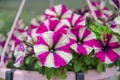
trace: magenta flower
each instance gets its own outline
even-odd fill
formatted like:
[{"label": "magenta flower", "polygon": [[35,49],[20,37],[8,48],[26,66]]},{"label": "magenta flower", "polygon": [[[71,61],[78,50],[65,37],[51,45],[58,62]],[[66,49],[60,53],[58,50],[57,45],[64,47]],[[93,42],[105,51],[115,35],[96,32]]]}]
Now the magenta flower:
[{"label": "magenta flower", "polygon": [[85,27],[83,27],[81,28],[70,29],[72,30],[68,31],[68,35],[70,38],[71,48],[79,54],[83,54],[86,55],[90,54],[90,53],[94,48],[94,46],[96,41],[96,37],[94,33],[89,30]]},{"label": "magenta flower", "polygon": [[63,23],[62,23],[58,20],[49,20],[51,19],[47,20],[42,23],[41,24],[38,28],[36,32],[38,34],[40,34],[44,32],[51,31],[59,32],[63,33],[67,33],[67,30],[66,32],[67,26]]},{"label": "magenta flower", "polygon": [[69,18],[71,16],[72,12],[72,11],[67,8],[64,4],[61,4],[54,6],[49,9],[46,9],[45,14],[47,17],[48,18],[56,18],[60,20],[63,19]]},{"label": "magenta flower", "polygon": [[116,61],[120,56],[120,45],[119,47],[117,37],[111,34],[107,34],[105,38],[105,40],[99,40],[96,45],[95,54],[96,58],[99,58],[101,62],[109,64],[110,63],[112,63]]},{"label": "magenta flower", "polygon": [[93,0],[92,3],[93,8],[97,17],[102,20],[106,20],[113,14],[112,11],[109,10],[103,1],[104,0],[102,0],[98,2],[97,2]]},{"label": "magenta flower", "polygon": [[49,31],[44,33],[38,38],[38,40],[34,46],[34,49],[35,53],[43,66],[49,67],[53,67],[58,68],[64,66],[68,64],[72,58],[72,55],[70,51],[70,42],[68,37],[64,34],[56,32]]},{"label": "magenta flower", "polygon": [[61,22],[65,23],[69,28],[79,28],[85,26],[85,18],[84,17],[74,13],[75,14],[72,14],[70,18],[61,20]]}]

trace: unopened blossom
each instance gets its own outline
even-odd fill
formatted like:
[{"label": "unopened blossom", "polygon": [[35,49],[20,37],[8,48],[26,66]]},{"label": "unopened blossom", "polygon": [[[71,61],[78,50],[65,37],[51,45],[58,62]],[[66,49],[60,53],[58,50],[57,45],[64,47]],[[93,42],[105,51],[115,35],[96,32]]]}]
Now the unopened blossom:
[{"label": "unopened blossom", "polygon": [[94,0],[92,0],[92,6],[95,13],[97,17],[101,20],[107,20],[113,13],[113,12],[109,10],[107,6],[105,4],[103,0],[101,0],[98,2],[97,2]]},{"label": "unopened blossom", "polygon": [[114,35],[110,34],[106,34],[106,35],[102,37],[102,39],[98,41],[96,45],[95,54],[96,58],[100,59],[100,61],[107,64],[114,63],[120,56],[120,47],[118,43],[117,37]]},{"label": "unopened blossom", "polygon": [[60,20],[65,19],[70,17],[72,13],[72,11],[67,8],[64,4],[58,4],[60,5],[56,5],[50,8],[51,9],[46,9],[45,14],[49,20],[49,18],[56,18]]},{"label": "unopened blossom", "polygon": [[68,64],[72,58],[72,55],[70,49],[70,43],[69,38],[64,34],[60,34],[62,33],[49,31],[44,33],[43,33],[38,40],[34,46],[34,49],[35,53],[43,66],[50,67],[58,68],[64,66]]},{"label": "unopened blossom", "polygon": [[73,50],[79,54],[82,54],[86,55],[90,54],[90,53],[94,48],[96,40],[96,37],[94,33],[86,28],[87,27],[81,27],[83,28],[70,29],[72,30],[68,31],[68,35],[70,39],[71,47]]},{"label": "unopened blossom", "polygon": [[61,20],[61,22],[65,23],[69,28],[78,28],[86,26],[85,25],[85,21],[86,21],[84,17],[74,13],[75,14],[72,14],[70,18]]}]

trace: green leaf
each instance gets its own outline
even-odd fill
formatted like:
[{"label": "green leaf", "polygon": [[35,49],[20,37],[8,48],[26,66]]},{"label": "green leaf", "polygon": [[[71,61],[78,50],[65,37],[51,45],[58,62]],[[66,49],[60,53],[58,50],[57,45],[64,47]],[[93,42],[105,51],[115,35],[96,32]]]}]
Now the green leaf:
[{"label": "green leaf", "polygon": [[74,71],[77,72],[79,72],[81,70],[82,64],[80,61],[75,61],[74,64],[73,68],[74,66]]},{"label": "green leaf", "polygon": [[91,59],[90,56],[86,56],[84,59],[85,64],[88,65],[91,63]]},{"label": "green leaf", "polygon": [[25,60],[26,65],[27,64],[31,63],[31,61],[32,57],[30,56],[29,58],[28,56]]},{"label": "green leaf", "polygon": [[118,40],[119,46],[120,44],[120,35],[118,34],[116,35]]},{"label": "green leaf", "polygon": [[45,70],[45,73],[47,77],[48,80],[49,80],[53,77],[51,76],[54,76],[54,68],[48,68],[46,66]]},{"label": "green leaf", "polygon": [[38,69],[42,67],[42,66],[39,60],[35,63],[34,68],[37,69]]},{"label": "green leaf", "polygon": [[62,68],[63,69],[55,69],[55,75],[63,80],[65,80],[67,76],[66,75],[67,70],[66,72],[66,70]]},{"label": "green leaf", "polygon": [[100,72],[104,72],[105,70],[105,65],[104,64],[100,62],[97,66],[97,70]]}]

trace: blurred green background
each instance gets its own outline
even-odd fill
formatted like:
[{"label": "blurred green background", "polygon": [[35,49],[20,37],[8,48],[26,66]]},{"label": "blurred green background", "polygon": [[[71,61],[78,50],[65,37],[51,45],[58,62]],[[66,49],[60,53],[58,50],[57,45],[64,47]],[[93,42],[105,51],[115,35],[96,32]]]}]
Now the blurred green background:
[{"label": "blurred green background", "polygon": [[[13,21],[15,17],[19,6],[21,2],[21,0],[0,0],[0,33],[7,33],[9,31]],[[43,13],[44,13],[45,9],[48,8],[49,8],[49,0],[26,0],[26,3],[24,8],[21,14],[20,18],[24,19],[24,20],[27,26],[28,25],[29,25],[30,20],[34,17]],[[71,8],[72,9],[77,9],[85,4],[85,1],[83,0],[74,0],[76,1],[70,0],[55,0],[55,4],[58,4],[63,3],[67,5],[67,7]],[[2,27],[4,28],[1,28]]]}]

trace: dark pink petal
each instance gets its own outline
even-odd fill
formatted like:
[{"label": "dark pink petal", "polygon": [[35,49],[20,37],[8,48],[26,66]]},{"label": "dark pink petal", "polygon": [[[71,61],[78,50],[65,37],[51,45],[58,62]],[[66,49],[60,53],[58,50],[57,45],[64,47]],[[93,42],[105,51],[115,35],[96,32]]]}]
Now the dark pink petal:
[{"label": "dark pink petal", "polygon": [[40,61],[43,66],[45,65],[46,59],[49,53],[50,54],[49,52],[43,52],[45,53],[40,53],[42,54],[38,55],[38,57]]},{"label": "dark pink petal", "polygon": [[91,39],[93,40],[85,41],[84,44],[89,46],[91,47],[94,47],[96,43],[96,40],[95,39]]},{"label": "dark pink petal", "polygon": [[73,39],[70,39],[70,45],[72,45],[76,43],[77,41]]},{"label": "dark pink petal", "polygon": [[47,42],[42,38],[44,37],[38,37],[38,41],[34,44],[38,45],[43,44],[44,45],[48,45]]},{"label": "dark pink petal", "polygon": [[81,45],[78,44],[77,48],[77,52],[78,50],[79,54],[83,54],[86,55],[87,53],[87,52],[86,48]]},{"label": "dark pink petal", "polygon": [[106,52],[106,54],[112,62],[113,62],[117,61],[115,60],[119,58],[119,57],[118,53],[114,52],[113,50],[109,50],[107,54]]},{"label": "dark pink petal", "polygon": [[113,42],[108,44],[110,48],[115,48],[119,47],[119,46],[118,42]]},{"label": "dark pink petal", "polygon": [[90,32],[86,27],[83,33],[83,39],[90,35],[91,34],[91,30]]},{"label": "dark pink petal", "polygon": [[67,53],[70,53],[71,55],[70,50],[70,44],[66,44],[68,45],[63,46],[58,49],[59,51],[63,51]]},{"label": "dark pink petal", "polygon": [[60,66],[65,66],[66,64],[65,60],[64,60],[58,55],[59,53],[58,54],[54,53],[54,63],[57,68],[62,67]]},{"label": "dark pink petal", "polygon": [[63,14],[67,11],[68,11],[67,7],[63,4],[61,5],[62,9],[61,13],[62,12],[61,14]]},{"label": "dark pink petal", "polygon": [[95,13],[100,19],[102,16],[102,15],[101,11],[97,11],[99,10],[95,11]]},{"label": "dark pink petal", "polygon": [[102,51],[98,51],[100,52],[95,53],[96,58],[99,58],[101,62],[104,62],[105,60],[105,54],[107,54]]},{"label": "dark pink petal", "polygon": [[56,45],[58,43],[62,36],[62,34],[58,32],[55,32],[53,36],[54,43],[52,44]]}]

